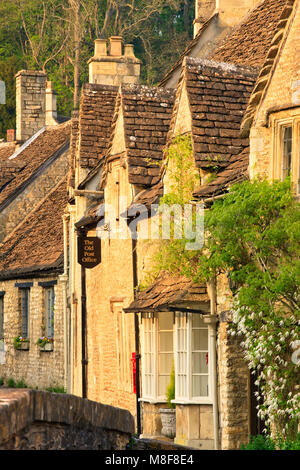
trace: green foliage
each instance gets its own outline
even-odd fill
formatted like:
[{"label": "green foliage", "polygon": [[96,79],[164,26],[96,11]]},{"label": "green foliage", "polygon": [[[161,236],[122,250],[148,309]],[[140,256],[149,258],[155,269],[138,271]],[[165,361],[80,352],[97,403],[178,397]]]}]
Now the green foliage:
[{"label": "green foliage", "polygon": [[156,270],[184,274],[196,282],[202,283],[210,280],[221,274],[228,276],[232,291],[232,310],[234,314],[231,334],[240,336],[249,368],[258,374],[256,383],[260,388],[260,392],[257,396],[258,404],[258,413],[268,427],[273,424],[284,433],[285,439],[294,435],[300,415],[300,395],[299,391],[300,375],[299,361],[291,361],[295,343],[300,337],[300,205],[294,198],[289,179],[283,182],[276,181],[271,183],[265,180],[246,181],[233,186],[228,194],[221,200],[216,201],[205,214],[205,246],[199,251],[185,251],[186,240],[164,240],[156,257]]},{"label": "green foliage", "polygon": [[273,450],[271,451],[278,450],[300,450],[300,434],[297,434],[294,440],[284,439],[282,437],[278,437],[273,439],[268,436],[260,435],[255,436],[251,436],[249,443],[245,445],[241,445],[241,450]]},{"label": "green foliage", "polygon": [[18,349],[21,345],[23,343],[28,343],[31,341],[27,338],[25,338],[21,336],[18,336],[14,338],[13,342],[15,349]]},{"label": "green foliage", "polygon": [[1,376],[0,379],[0,386],[3,386],[4,384],[4,377]]},{"label": "green foliage", "polygon": [[16,384],[15,380],[11,377],[7,379],[7,387],[12,388],[16,388]]},{"label": "green foliage", "polygon": [[[15,92],[11,92],[15,85],[15,73],[21,69],[45,70],[57,93],[57,109],[59,115],[70,116],[73,109],[73,102],[75,67],[79,66],[79,89],[88,79],[88,69],[87,62],[94,54],[94,40],[99,37],[108,39],[112,35],[121,35],[126,43],[134,44],[136,56],[142,61],[141,74],[141,82],[151,85],[157,83],[176,61],[192,37],[194,7],[193,2],[177,0],[121,0],[117,2],[108,0],[101,2],[97,0],[12,0],[8,1],[0,0],[0,14],[2,20],[0,26],[0,67],[7,69],[0,79],[5,81],[8,92],[8,104],[0,107],[0,137],[4,137],[7,129],[15,127]],[[79,21],[75,21],[75,11],[79,7]],[[80,42],[76,48],[76,40]],[[79,50],[79,58],[75,56]]]},{"label": "green foliage", "polygon": [[0,105],[0,138],[6,138],[6,133],[7,129],[15,129],[16,125],[15,109],[16,103],[15,78],[14,78],[15,74],[21,69],[23,68],[24,64],[21,58],[19,58],[14,55],[10,57],[5,59],[0,59],[0,80],[4,81],[6,86],[6,105]]},{"label": "green foliage", "polygon": [[27,388],[27,386],[23,379],[21,379],[17,381],[16,384],[16,388]]},{"label": "green foliage", "polygon": [[167,388],[166,392],[167,402],[170,409],[175,409],[176,406],[175,403],[171,403],[173,402],[171,401],[175,399],[175,371],[174,364],[173,364],[170,376],[170,381]]},{"label": "green foliage", "polygon": [[39,347],[43,347],[47,344],[49,343],[52,344],[54,340],[52,337],[41,336],[43,337],[39,337],[36,343]]},{"label": "green foliage", "polygon": [[53,393],[66,393],[66,391],[64,387],[62,386],[57,385],[53,387],[48,387],[47,386],[46,391]]},{"label": "green foliage", "polygon": [[23,379],[21,379],[17,381],[12,377],[11,377],[7,379],[7,387],[12,388],[27,388],[27,386]]}]

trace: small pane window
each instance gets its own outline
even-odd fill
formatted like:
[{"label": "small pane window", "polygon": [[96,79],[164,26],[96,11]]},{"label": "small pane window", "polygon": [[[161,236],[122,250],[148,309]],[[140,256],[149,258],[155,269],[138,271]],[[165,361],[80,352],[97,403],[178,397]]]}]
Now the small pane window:
[{"label": "small pane window", "polygon": [[24,339],[29,337],[29,305],[30,289],[28,288],[21,288],[20,291],[21,316],[21,335]]},{"label": "small pane window", "polygon": [[194,314],[177,313],[176,316],[176,366],[176,399],[179,399],[196,401],[203,398],[208,398],[210,393],[209,386],[209,365],[208,328],[200,315]]},{"label": "small pane window", "polygon": [[3,348],[4,340],[4,296],[2,295],[0,295],[0,350],[4,349]]},{"label": "small pane window", "polygon": [[50,338],[53,338],[54,334],[54,304],[55,300],[54,287],[52,286],[50,287],[45,288],[45,301],[46,323],[46,336]]},{"label": "small pane window", "polygon": [[292,152],[292,127],[290,126],[288,127],[284,127],[283,130],[283,145],[282,166],[282,180],[283,180],[291,174]]},{"label": "small pane window", "polygon": [[170,375],[172,367],[173,361],[173,313],[163,313],[159,315],[158,324],[158,356],[159,360],[158,371],[158,397],[165,397],[166,393],[166,390],[170,380]]}]

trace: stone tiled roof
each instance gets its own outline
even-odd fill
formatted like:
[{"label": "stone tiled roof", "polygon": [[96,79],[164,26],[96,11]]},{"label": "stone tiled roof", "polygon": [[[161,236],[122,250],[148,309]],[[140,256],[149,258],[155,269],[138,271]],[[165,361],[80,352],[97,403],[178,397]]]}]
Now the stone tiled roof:
[{"label": "stone tiled roof", "polygon": [[67,203],[67,189],[66,176],[9,236],[0,247],[0,279],[17,278],[36,274],[41,275],[45,272],[56,270],[61,270],[63,266],[63,225],[62,216]]},{"label": "stone tiled roof", "polygon": [[83,168],[91,169],[104,157],[111,133],[111,128],[115,105],[118,87],[106,85],[89,84],[85,84],[83,88],[80,103],[79,126],[79,134],[80,138],[79,142],[80,162],[80,166]]},{"label": "stone tiled roof", "polygon": [[[194,153],[196,164],[199,168],[223,168],[227,166],[233,156],[241,153],[249,144],[248,139],[241,139],[240,134],[241,121],[257,76],[255,71],[251,68],[241,67],[229,64],[186,57],[184,61],[181,77],[178,88],[179,94],[182,80],[186,84],[192,120],[192,136]],[[177,117],[175,109],[173,117]]]},{"label": "stone tiled roof", "polygon": [[47,128],[42,132],[30,143],[14,158],[9,160],[7,164],[11,164],[17,166],[19,165],[18,170],[14,173],[14,177],[10,180],[9,184],[4,185],[0,193],[0,207],[4,203],[18,190],[23,187],[30,178],[34,176],[44,163],[46,163],[59,152],[67,148],[70,138],[70,121],[54,127]]},{"label": "stone tiled roof", "polygon": [[225,193],[229,189],[231,185],[245,180],[249,178],[248,170],[249,162],[249,147],[247,147],[238,155],[233,155],[228,166],[222,171],[217,174],[215,178],[207,184],[202,186],[199,190],[194,193],[194,197],[201,199],[213,198],[217,196]]},{"label": "stone tiled roof", "polygon": [[289,19],[290,18],[295,4],[295,0],[286,0],[285,6],[282,11],[279,21],[274,29],[273,36],[269,49],[262,66],[255,86],[249,101],[241,126],[241,134],[245,136],[249,134],[250,129],[260,102],[266,89],[273,72],[273,67],[275,64],[285,33]]},{"label": "stone tiled roof", "polygon": [[6,142],[1,144],[0,145],[0,192],[3,186],[8,184],[23,167],[24,166],[21,162],[14,160],[9,160],[9,158],[15,151],[15,143]]},{"label": "stone tiled roof", "polygon": [[278,23],[285,8],[288,0],[264,0],[259,3],[244,19],[241,23],[237,26],[222,40],[220,44],[217,44],[215,49],[207,58],[217,61],[228,62],[243,66],[262,67],[274,36]]},{"label": "stone tiled roof", "polygon": [[[167,138],[171,117],[174,99],[174,90],[140,85],[124,85],[120,88],[112,128],[112,133],[109,147],[107,153],[106,160],[107,164],[112,156],[111,149],[114,137],[114,132],[118,116],[121,110],[123,111],[125,140],[125,150],[128,167],[129,183],[144,187],[149,187],[159,182],[160,167],[159,165],[163,158],[163,153]],[[106,176],[106,166],[103,172],[103,180],[102,184],[104,184]]]},{"label": "stone tiled roof", "polygon": [[169,274],[162,274],[152,285],[143,291],[138,292],[135,300],[123,311],[128,312],[141,312],[164,311],[178,307],[179,308],[190,308],[191,310],[194,304],[194,308],[204,313],[208,313],[209,304],[209,297],[207,293],[206,286],[197,285],[193,284],[190,280],[182,276],[173,276]]}]

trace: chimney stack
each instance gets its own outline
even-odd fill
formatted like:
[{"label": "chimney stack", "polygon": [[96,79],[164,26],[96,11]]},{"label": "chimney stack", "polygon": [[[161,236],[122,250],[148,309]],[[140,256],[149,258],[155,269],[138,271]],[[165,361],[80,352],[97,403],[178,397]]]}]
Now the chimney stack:
[{"label": "chimney stack", "polygon": [[194,37],[197,35],[203,24],[211,18],[213,14],[218,13],[218,23],[221,28],[225,28],[232,27],[239,23],[246,14],[255,7],[260,0],[195,0],[195,9],[194,32]]},{"label": "chimney stack", "polygon": [[22,142],[27,140],[45,125],[46,92],[46,85],[47,77],[45,73],[41,71],[30,71],[22,70],[16,74],[16,140]]},{"label": "chimney stack", "polygon": [[56,94],[52,87],[52,82],[47,81],[47,75],[41,71],[34,71],[22,70],[16,74],[16,140],[20,142],[24,142],[34,135],[38,131],[46,125],[54,125],[58,124],[56,120],[57,115],[56,110]]},{"label": "chimney stack", "polygon": [[121,36],[112,36],[109,40],[109,47],[104,39],[95,39],[95,45],[94,56],[88,61],[89,67],[89,83],[118,86],[123,83],[136,84],[139,82],[140,70],[141,61],[135,57],[133,46],[132,44],[125,44],[123,54],[123,41]]},{"label": "chimney stack", "polygon": [[46,85],[46,115],[45,124],[48,125],[56,125],[57,123],[56,97],[56,93],[54,89],[53,90],[52,82],[47,80]]}]

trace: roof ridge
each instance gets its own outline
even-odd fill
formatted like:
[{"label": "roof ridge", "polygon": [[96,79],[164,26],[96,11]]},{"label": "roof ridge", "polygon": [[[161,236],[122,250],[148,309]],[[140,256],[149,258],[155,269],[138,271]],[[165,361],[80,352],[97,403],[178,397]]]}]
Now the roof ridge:
[{"label": "roof ridge", "polygon": [[252,77],[256,77],[258,73],[258,68],[251,66],[247,66],[239,65],[232,63],[228,62],[216,61],[212,59],[198,58],[188,56],[184,58],[183,65],[186,66],[197,66],[201,67],[202,66],[209,67],[213,69],[222,69],[223,71],[241,73]]}]

